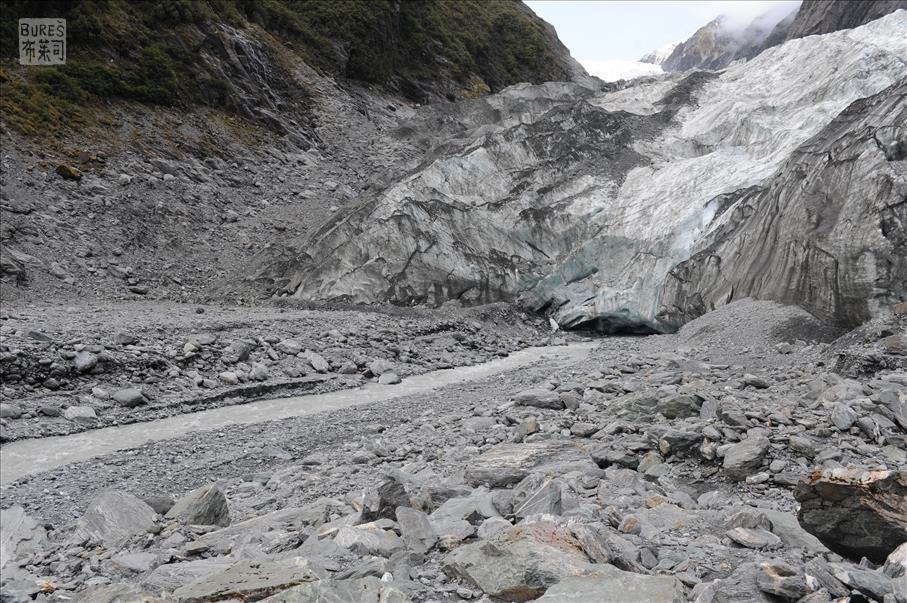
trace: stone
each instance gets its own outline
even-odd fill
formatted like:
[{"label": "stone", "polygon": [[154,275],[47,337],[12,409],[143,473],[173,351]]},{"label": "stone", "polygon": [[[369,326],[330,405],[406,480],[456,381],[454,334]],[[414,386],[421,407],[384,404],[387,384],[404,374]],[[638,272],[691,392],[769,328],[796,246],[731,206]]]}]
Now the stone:
[{"label": "stone", "polygon": [[684,456],[695,450],[702,439],[701,434],[691,431],[676,429],[669,429],[663,434],[658,443],[659,450],[664,457],[672,456]]},{"label": "stone", "polygon": [[157,560],[157,554],[146,552],[139,552],[137,553],[123,553],[112,556],[111,559],[112,564],[118,569],[134,573],[144,573],[150,571],[154,567]]},{"label": "stone", "polygon": [[372,524],[365,524],[354,527],[341,526],[334,538],[334,542],[339,546],[346,548],[359,555],[373,555],[387,558],[397,551],[406,547],[405,542],[392,531],[379,528]]},{"label": "stone", "polygon": [[501,488],[518,483],[532,472],[556,474],[574,471],[598,473],[598,467],[587,453],[572,444],[559,442],[533,442],[517,444],[503,444],[492,447],[474,459],[466,469],[465,476],[468,483],[473,486],[484,484],[493,488]]},{"label": "stone", "polygon": [[248,601],[260,600],[274,594],[302,584],[328,578],[327,572],[312,562],[302,557],[291,557],[280,560],[272,561],[240,561],[221,572],[206,576],[194,582],[176,589],[173,593],[174,600],[180,603],[205,603],[229,599]]},{"label": "stone", "polygon": [[736,444],[731,445],[726,451],[723,461],[723,465],[726,475],[731,479],[737,481],[743,481],[746,477],[755,472],[762,466],[762,462],[770,446],[770,440],[764,436],[754,436],[746,439]]},{"label": "stone", "polygon": [[96,425],[99,421],[95,411],[92,407],[86,406],[70,406],[62,411],[62,416],[66,419],[79,425],[88,427]]},{"label": "stone", "polygon": [[22,408],[17,405],[8,403],[0,403],[0,418],[18,419],[22,416],[23,412]]},{"label": "stone", "polygon": [[229,371],[218,373],[218,377],[221,382],[227,385],[238,385],[240,381],[238,376],[235,372]]},{"label": "stone", "polygon": [[153,495],[141,497],[143,501],[147,504],[157,513],[163,517],[175,504],[175,500],[170,496],[166,494],[156,494],[158,495]]},{"label": "stone", "polygon": [[752,387],[755,389],[766,389],[770,387],[770,382],[766,379],[762,377],[750,374],[744,374],[742,381],[743,385],[746,386]]},{"label": "stone", "polygon": [[783,561],[775,560],[773,561],[759,564],[759,571],[756,575],[756,583],[761,591],[793,601],[797,600],[811,592],[805,576]]},{"label": "stone", "polygon": [[82,172],[77,168],[71,165],[60,163],[56,169],[56,173],[64,179],[69,180],[78,181],[82,179]]},{"label": "stone", "polygon": [[460,546],[444,558],[442,567],[449,576],[465,580],[479,588],[487,595],[508,601],[522,602],[534,599],[542,595],[547,588],[569,576],[577,576],[595,569],[572,534],[566,529],[547,522],[537,522],[504,529],[485,541]]},{"label": "stone", "polygon": [[76,353],[76,355],[73,361],[75,369],[80,373],[88,373],[98,365],[98,358],[96,355],[86,351],[81,351]]},{"label": "stone", "polygon": [[126,388],[117,391],[112,395],[112,399],[121,406],[128,407],[135,407],[146,403],[147,402],[146,398],[141,390],[137,388]]},{"label": "stone", "polygon": [[656,406],[656,411],[669,419],[673,419],[695,417],[699,417],[703,399],[695,395],[676,395],[659,401]]},{"label": "stone", "polygon": [[736,513],[729,518],[726,524],[727,528],[743,527],[753,529],[759,529],[771,532],[773,527],[772,523],[764,513],[754,510],[744,510]]},{"label": "stone", "polygon": [[251,370],[249,374],[250,378],[256,381],[266,381],[269,377],[269,371],[266,365],[259,362],[253,362],[251,366]]},{"label": "stone", "polygon": [[9,562],[16,560],[22,556],[36,552],[45,544],[46,538],[45,529],[26,513],[23,507],[17,505],[3,510],[0,514],[0,570]]},{"label": "stone", "polygon": [[275,346],[277,350],[289,355],[294,356],[300,353],[304,347],[299,341],[292,339],[285,339],[278,342]]},{"label": "stone", "polygon": [[535,600],[538,603],[685,603],[683,586],[679,580],[672,576],[650,576],[622,570],[609,565],[595,566],[594,575],[588,576],[567,576],[547,589],[543,596]]},{"label": "stone", "polygon": [[816,536],[830,549],[844,556],[865,557],[876,563],[883,563],[896,545],[907,540],[907,471],[886,471],[839,468],[813,472],[797,485],[794,494],[800,505],[798,520],[805,530]]},{"label": "stone", "polygon": [[757,528],[752,528],[736,527],[726,531],[726,535],[732,540],[742,546],[755,549],[774,548],[781,544],[781,539],[771,532]]},{"label": "stone", "polygon": [[156,515],[153,509],[137,497],[123,491],[108,491],[101,494],[91,502],[83,515],[76,523],[71,539],[75,541],[90,540],[111,549],[119,548],[135,536],[147,533],[154,528]]},{"label": "stone", "polygon": [[519,519],[537,514],[560,515],[562,511],[561,490],[562,485],[560,480],[554,479],[536,474],[529,476],[514,488],[513,507],[513,516]]},{"label": "stone", "polygon": [[188,561],[183,561],[161,565],[152,570],[149,574],[142,579],[142,585],[150,589],[171,592],[182,586],[196,582],[206,577],[223,572],[236,563],[234,558],[213,557]]},{"label": "stone", "polygon": [[324,357],[315,352],[308,351],[303,354],[305,358],[316,372],[321,373],[325,373],[329,372],[331,368],[330,365]]},{"label": "stone", "polygon": [[200,525],[211,525],[226,526],[230,524],[230,515],[226,498],[217,486],[213,484],[209,484],[191,491],[178,500],[166,514],[166,518],[178,520],[185,524]]},{"label": "stone", "polygon": [[427,516],[424,512],[408,507],[397,507],[396,516],[400,528],[402,540],[406,544],[407,548],[417,553],[426,553],[432,549],[439,539]]},{"label": "stone", "polygon": [[847,405],[843,403],[838,403],[833,406],[830,417],[833,423],[839,430],[844,431],[848,430],[856,421],[858,417],[856,413]]},{"label": "stone", "polygon": [[518,393],[514,398],[517,405],[558,410],[565,408],[559,393],[555,391],[543,389],[530,389]]},{"label": "stone", "polygon": [[850,564],[831,564],[834,577],[843,584],[868,596],[875,601],[884,601],[886,596],[893,592],[892,580],[882,572],[860,567]]},{"label": "stone", "polygon": [[401,379],[398,375],[394,373],[389,372],[381,375],[378,379],[378,383],[385,385],[392,385],[401,383]]},{"label": "stone", "polygon": [[139,337],[131,333],[127,333],[119,332],[115,336],[114,340],[116,344],[123,346],[132,345],[139,343]]},{"label": "stone", "polygon": [[310,582],[288,589],[262,600],[262,603],[411,603],[412,599],[404,592],[396,587],[392,582],[387,582],[375,577],[365,577],[357,579],[345,579],[341,580],[327,579]]}]

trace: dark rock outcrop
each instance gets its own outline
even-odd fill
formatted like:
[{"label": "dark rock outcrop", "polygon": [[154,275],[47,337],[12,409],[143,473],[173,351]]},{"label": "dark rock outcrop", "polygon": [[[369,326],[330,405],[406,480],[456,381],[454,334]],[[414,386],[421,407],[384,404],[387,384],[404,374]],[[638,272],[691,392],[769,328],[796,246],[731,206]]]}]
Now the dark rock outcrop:
[{"label": "dark rock outcrop", "polygon": [[785,39],[789,40],[812,35],[817,35],[857,27],[901,9],[907,9],[907,0],[804,0],[785,34]]},{"label": "dark rock outcrop", "polygon": [[907,471],[870,471],[844,468],[815,472],[797,486],[795,497],[800,503],[798,517],[800,524],[832,550],[842,555],[856,557],[864,556],[876,563],[883,563],[888,555],[901,543],[907,540]]}]

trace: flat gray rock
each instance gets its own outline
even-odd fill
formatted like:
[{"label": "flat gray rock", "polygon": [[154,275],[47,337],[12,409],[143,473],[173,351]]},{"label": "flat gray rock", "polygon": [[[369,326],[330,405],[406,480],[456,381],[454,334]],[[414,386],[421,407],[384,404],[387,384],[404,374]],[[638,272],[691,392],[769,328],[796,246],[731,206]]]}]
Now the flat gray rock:
[{"label": "flat gray rock", "polygon": [[547,589],[544,595],[537,599],[537,603],[684,603],[685,599],[682,585],[678,579],[671,576],[649,576],[621,570],[609,565],[600,565],[595,568],[595,576],[568,576]]},{"label": "flat gray rock", "polygon": [[298,585],[327,578],[327,572],[306,559],[299,557],[291,557],[283,560],[257,562],[241,561],[222,572],[210,575],[173,591],[173,599],[180,603],[205,603],[229,599],[236,599],[244,601],[256,601]]}]

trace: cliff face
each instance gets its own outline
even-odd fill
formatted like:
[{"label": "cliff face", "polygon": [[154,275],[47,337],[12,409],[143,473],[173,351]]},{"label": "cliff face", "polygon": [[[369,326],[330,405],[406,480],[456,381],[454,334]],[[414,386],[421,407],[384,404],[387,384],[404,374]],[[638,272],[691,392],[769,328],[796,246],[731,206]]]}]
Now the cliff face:
[{"label": "cliff face", "polygon": [[[718,74],[668,75],[603,93],[559,85],[514,87],[479,101],[456,106],[449,114],[425,113],[411,129],[434,132],[434,147],[423,163],[326,225],[301,247],[295,262],[288,262],[283,294],[305,299],[438,304],[455,298],[466,303],[515,298],[534,310],[547,310],[564,327],[593,324],[605,329],[671,329],[699,311],[750,293],[780,298],[790,291],[808,307],[843,324],[853,324],[903,293],[897,281],[903,274],[897,237],[873,235],[875,227],[853,227],[851,222],[884,213],[887,233],[896,230],[902,209],[887,210],[902,189],[897,170],[878,171],[892,164],[865,130],[871,126],[898,158],[899,136],[888,128],[902,116],[902,105],[868,98],[889,98],[893,85],[903,81],[905,11],[853,30],[789,42]],[[776,260],[755,254],[744,286],[725,285],[731,271],[687,279],[682,271],[704,271],[685,264],[711,242],[730,217],[748,213],[744,207],[774,181],[787,183],[775,195],[786,202],[752,222],[768,229],[759,235],[766,249],[779,241]],[[805,157],[825,157],[825,144],[832,153],[831,163],[806,166],[815,181],[804,193],[792,180]],[[793,252],[782,241],[799,239],[807,217],[828,240]],[[742,233],[721,255],[748,257],[753,239]],[[838,148],[839,132],[866,146],[866,154]],[[830,194],[848,207],[837,212],[816,201]],[[854,189],[836,182],[851,169]],[[679,280],[691,285],[663,288],[665,279]],[[852,168],[838,166],[835,152],[851,161]],[[869,281],[879,290],[865,298]],[[828,276],[834,265],[846,276]]]},{"label": "cliff face", "polygon": [[907,0],[804,0],[786,33],[785,39],[790,40],[812,35],[817,35],[857,27],[901,9],[907,9]]}]

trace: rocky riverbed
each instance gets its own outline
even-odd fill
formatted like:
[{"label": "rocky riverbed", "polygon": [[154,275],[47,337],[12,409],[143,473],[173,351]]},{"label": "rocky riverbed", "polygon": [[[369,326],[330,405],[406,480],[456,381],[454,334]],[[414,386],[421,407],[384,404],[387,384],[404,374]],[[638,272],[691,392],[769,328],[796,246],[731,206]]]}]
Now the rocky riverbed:
[{"label": "rocky riverbed", "polygon": [[[468,600],[491,602],[764,601],[905,600],[907,549],[896,546],[907,538],[907,442],[907,372],[884,369],[848,377],[832,371],[841,346],[803,311],[766,302],[742,301],[692,322],[675,335],[603,338],[586,359],[569,365],[542,356],[532,366],[481,381],[449,386],[426,395],[406,396],[366,407],[198,433],[63,467],[9,484],[3,488],[3,600],[80,601],[241,601],[448,602]],[[895,317],[848,345],[881,359],[898,357],[884,339],[903,335],[906,319]]]},{"label": "rocky riverbed", "polygon": [[388,309],[384,312],[299,310],[291,307],[224,307],[142,302],[97,304],[66,307],[41,305],[4,307],[0,329],[0,372],[3,400],[0,410],[0,441],[73,433],[90,428],[135,422],[268,397],[327,391],[356,386],[370,379],[390,381],[416,373],[482,362],[527,346],[548,343],[551,330],[545,322],[499,304],[476,310],[451,309],[432,313],[416,310]]}]

